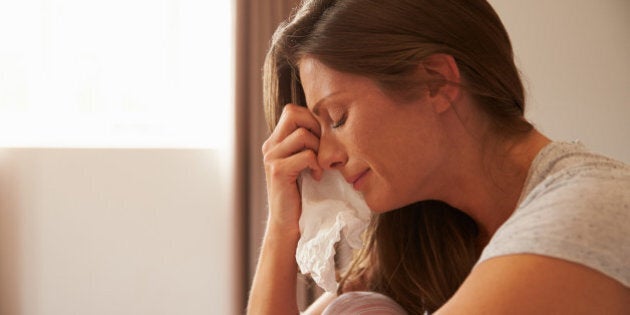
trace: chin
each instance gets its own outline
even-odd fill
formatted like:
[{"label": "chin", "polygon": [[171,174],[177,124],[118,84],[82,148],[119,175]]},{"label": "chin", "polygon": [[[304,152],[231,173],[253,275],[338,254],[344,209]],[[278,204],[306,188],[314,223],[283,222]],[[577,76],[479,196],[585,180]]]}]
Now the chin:
[{"label": "chin", "polygon": [[387,212],[399,209],[418,202],[421,200],[413,199],[405,199],[401,198],[400,194],[385,194],[381,195],[365,194],[365,200],[368,206],[372,212],[378,214]]},{"label": "chin", "polygon": [[389,202],[385,202],[382,200],[386,200],[389,198],[379,198],[376,200],[374,200],[368,197],[365,198],[365,199],[368,206],[372,212],[378,214],[388,212],[402,207],[406,205],[403,205],[397,206],[397,204],[392,204],[390,198]]}]

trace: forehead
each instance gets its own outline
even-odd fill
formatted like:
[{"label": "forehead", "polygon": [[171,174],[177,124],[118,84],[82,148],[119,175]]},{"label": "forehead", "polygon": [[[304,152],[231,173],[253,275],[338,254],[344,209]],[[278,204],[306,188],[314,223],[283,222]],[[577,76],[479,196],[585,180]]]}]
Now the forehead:
[{"label": "forehead", "polygon": [[374,83],[369,79],[365,77],[357,75],[341,72],[331,68],[315,58],[306,56],[302,58],[298,64],[301,84],[303,88],[308,108],[316,114],[319,107],[326,98],[339,94],[344,94],[353,95],[357,97],[361,94],[376,87]]},{"label": "forehead", "polygon": [[298,64],[301,84],[304,91],[306,102],[306,106],[312,111],[317,114],[318,105],[319,100],[334,86],[334,79],[329,72],[326,66],[315,58],[309,57],[303,57]]},{"label": "forehead", "polygon": [[300,60],[298,65],[300,80],[305,92],[311,91],[315,89],[324,87],[327,85],[331,85],[335,84],[336,78],[340,73],[330,68],[318,60],[312,57],[305,57]]}]

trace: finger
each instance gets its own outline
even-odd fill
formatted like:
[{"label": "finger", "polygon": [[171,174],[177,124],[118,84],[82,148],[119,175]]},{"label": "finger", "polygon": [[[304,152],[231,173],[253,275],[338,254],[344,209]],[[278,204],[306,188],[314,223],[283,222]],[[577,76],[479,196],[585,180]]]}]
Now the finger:
[{"label": "finger", "polygon": [[281,182],[287,181],[291,184],[295,183],[300,173],[305,170],[310,170],[314,175],[312,176],[320,176],[323,170],[321,168],[318,163],[316,154],[311,150],[305,150],[288,157],[284,159],[278,160],[268,165],[269,170],[268,171],[272,178],[275,178]]},{"label": "finger", "polygon": [[265,161],[282,158],[285,158],[289,156],[305,150],[311,150],[317,153],[319,148],[319,139],[309,131],[304,128],[298,128],[278,144],[265,152],[264,157]]},{"label": "finger", "polygon": [[320,180],[323,170],[318,162],[317,155],[314,151],[310,150],[306,150],[292,156],[293,157],[297,156],[296,159],[302,159],[306,164],[297,175],[297,176],[305,170],[309,170],[315,179]]},{"label": "finger", "polygon": [[264,155],[296,130],[302,128],[308,130],[317,137],[319,138],[320,134],[320,125],[310,111],[306,108],[291,104],[286,105],[282,115],[276,127],[269,138],[264,142],[262,149]]},{"label": "finger", "polygon": [[288,104],[283,108],[283,112],[277,126],[272,135],[275,139],[275,140],[279,142],[290,134],[296,129],[301,127],[308,130],[318,137],[321,135],[320,126],[317,120],[308,109],[308,108],[292,104]]}]

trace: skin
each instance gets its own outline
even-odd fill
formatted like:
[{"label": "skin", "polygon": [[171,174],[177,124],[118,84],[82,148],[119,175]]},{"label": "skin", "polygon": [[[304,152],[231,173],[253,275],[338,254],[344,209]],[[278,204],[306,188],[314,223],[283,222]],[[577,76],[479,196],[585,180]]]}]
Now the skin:
[{"label": "skin", "polygon": [[[498,137],[491,131],[489,120],[470,96],[455,83],[422,88],[419,96],[408,102],[396,101],[381,90],[376,83],[365,77],[336,71],[307,55],[299,64],[300,76],[307,100],[307,108],[290,104],[285,107],[277,127],[263,146],[269,202],[269,219],[250,298],[248,314],[297,314],[295,277],[298,270],[294,259],[299,233],[300,197],[296,182],[300,173],[307,168],[318,179],[323,170],[336,169],[365,196],[366,201],[374,212],[385,212],[420,200],[433,199],[442,200],[467,213],[477,222],[481,232],[478,242],[483,246],[514,210],[531,163],[536,155],[550,140],[535,130],[521,137],[506,140]],[[630,292],[619,283],[587,267],[556,259],[534,255],[512,255],[488,260],[476,267],[452,299],[437,314],[467,314],[596,313],[621,314],[630,308]],[[451,56],[438,54],[428,57],[418,67],[417,75],[424,77],[438,75],[451,82],[462,82],[456,63]],[[332,298],[326,295],[326,301],[317,304],[312,313],[319,313]]]}]

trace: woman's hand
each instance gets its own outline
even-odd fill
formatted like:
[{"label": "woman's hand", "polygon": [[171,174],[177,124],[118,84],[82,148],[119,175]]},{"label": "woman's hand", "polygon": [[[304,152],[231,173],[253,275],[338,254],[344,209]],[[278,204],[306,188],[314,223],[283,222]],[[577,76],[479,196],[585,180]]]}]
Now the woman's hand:
[{"label": "woman's hand", "polygon": [[286,233],[299,233],[299,219],[301,212],[301,199],[297,181],[301,172],[307,169],[311,170],[313,177],[317,179],[321,178],[322,170],[317,161],[317,153],[319,145],[320,129],[319,123],[307,108],[289,103],[284,108],[278,124],[271,135],[265,142],[262,148],[265,166],[269,206],[269,216],[268,227],[281,230]]},{"label": "woman's hand", "polygon": [[316,179],[321,178],[322,171],[317,161],[317,153],[319,145],[320,125],[307,108],[290,104],[285,106],[279,122],[272,134],[263,146],[263,150],[269,201],[269,217],[256,272],[252,286],[248,308],[248,314],[298,314],[296,287],[297,264],[295,258],[295,253],[299,236],[299,219],[301,212],[301,199],[297,181],[302,170],[310,169]]}]

